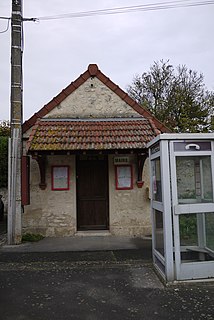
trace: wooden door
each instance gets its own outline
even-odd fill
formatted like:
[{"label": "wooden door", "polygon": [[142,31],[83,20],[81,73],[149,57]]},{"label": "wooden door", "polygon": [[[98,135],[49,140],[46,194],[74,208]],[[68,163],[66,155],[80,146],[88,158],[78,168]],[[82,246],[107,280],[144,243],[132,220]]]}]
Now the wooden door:
[{"label": "wooden door", "polygon": [[77,158],[77,226],[78,230],[103,230],[108,229],[109,224],[108,221],[108,173],[107,158],[103,156],[102,157],[96,156],[81,156]]}]

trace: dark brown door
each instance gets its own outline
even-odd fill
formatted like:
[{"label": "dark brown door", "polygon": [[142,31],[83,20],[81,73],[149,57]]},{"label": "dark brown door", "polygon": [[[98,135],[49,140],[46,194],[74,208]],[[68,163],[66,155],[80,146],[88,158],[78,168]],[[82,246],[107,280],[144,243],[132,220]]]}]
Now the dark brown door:
[{"label": "dark brown door", "polygon": [[81,156],[77,158],[77,226],[78,230],[99,230],[108,229],[108,175],[107,158],[103,156],[104,157],[94,156]]}]

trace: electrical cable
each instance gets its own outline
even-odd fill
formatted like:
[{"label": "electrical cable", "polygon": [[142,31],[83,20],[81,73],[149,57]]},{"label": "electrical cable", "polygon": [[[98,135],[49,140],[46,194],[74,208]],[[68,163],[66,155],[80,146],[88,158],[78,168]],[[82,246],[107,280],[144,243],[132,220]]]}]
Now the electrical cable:
[{"label": "electrical cable", "polygon": [[[56,15],[39,17],[37,19],[41,21],[54,20],[60,19],[77,18],[78,18],[101,15],[111,15],[116,14],[127,13],[143,11],[151,11],[171,9],[188,7],[192,7],[210,5],[214,4],[214,0],[204,1],[200,1],[192,2],[192,0],[177,0],[179,1],[175,1],[156,3],[142,5],[123,7],[119,7],[90,11],[86,11]],[[188,2],[186,1],[190,2],[192,3],[186,3]]]},{"label": "electrical cable", "polygon": [[[93,16],[110,15],[129,13],[136,12],[154,11],[161,10],[173,9],[202,6],[210,5],[214,5],[214,0],[208,0],[204,1],[200,0],[176,0],[172,1],[154,3],[139,5],[120,7],[111,8],[94,10],[69,13],[57,15],[45,16],[34,18],[23,18],[23,21],[32,21],[36,22],[41,21],[56,20],[63,19],[80,18]],[[0,16],[0,19],[11,19],[9,18]],[[8,30],[1,32],[2,33]]]}]

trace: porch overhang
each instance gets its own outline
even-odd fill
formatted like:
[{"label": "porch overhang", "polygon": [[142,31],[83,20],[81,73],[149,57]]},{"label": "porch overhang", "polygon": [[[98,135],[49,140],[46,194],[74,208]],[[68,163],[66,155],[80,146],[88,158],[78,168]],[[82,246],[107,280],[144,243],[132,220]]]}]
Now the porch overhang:
[{"label": "porch overhang", "polygon": [[157,130],[150,119],[147,119],[143,118],[123,119],[118,118],[114,119],[45,119],[41,119],[37,121],[32,130],[27,143],[27,152],[30,154],[58,154],[91,153],[137,153],[141,150],[146,148],[147,143],[153,139],[157,134]]},{"label": "porch overhang", "polygon": [[140,186],[144,164],[147,157],[148,157],[146,145],[150,141],[157,135],[157,129],[153,127],[153,123],[148,119],[140,118],[116,119],[65,119],[42,119],[38,120],[31,133],[27,143],[27,151],[38,163],[40,170],[40,188],[45,189],[46,187],[45,175],[46,169],[46,156],[51,155],[67,155],[94,154],[98,155],[113,154],[117,155],[122,154],[136,154],[137,160],[138,181]]}]

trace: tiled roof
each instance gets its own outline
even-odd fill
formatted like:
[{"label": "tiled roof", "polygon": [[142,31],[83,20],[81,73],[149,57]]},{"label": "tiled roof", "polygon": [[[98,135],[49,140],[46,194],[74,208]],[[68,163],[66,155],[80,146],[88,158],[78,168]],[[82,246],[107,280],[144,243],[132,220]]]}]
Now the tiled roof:
[{"label": "tiled roof", "polygon": [[72,82],[55,97],[51,101],[45,105],[36,113],[29,119],[25,121],[22,127],[23,133],[24,133],[34,125],[38,119],[42,118],[61,103],[65,99],[91,77],[97,77],[99,80],[116,94],[131,107],[142,116],[148,119],[152,119],[153,122],[156,128],[162,132],[171,132],[168,128],[151,114],[147,109],[141,106],[117,85],[113,82],[99,70],[97,64],[90,64],[87,70],[82,74],[73,82]]},{"label": "tiled roof", "polygon": [[133,149],[146,148],[146,144],[156,136],[156,132],[154,131],[152,121],[143,118],[136,120],[101,120],[65,120],[67,121],[61,120],[38,120],[31,133],[28,143],[28,151],[39,151],[80,150],[103,150],[126,149]]}]

